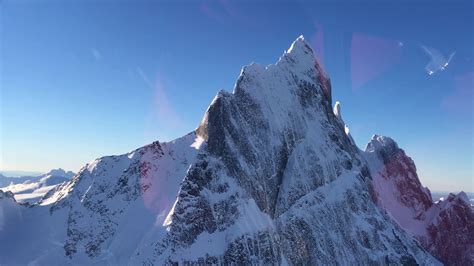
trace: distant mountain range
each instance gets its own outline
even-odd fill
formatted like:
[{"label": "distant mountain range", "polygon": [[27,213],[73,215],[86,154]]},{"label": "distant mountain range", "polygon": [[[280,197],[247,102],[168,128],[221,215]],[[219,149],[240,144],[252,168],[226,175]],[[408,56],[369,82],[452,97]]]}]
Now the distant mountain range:
[{"label": "distant mountain range", "polygon": [[0,190],[13,192],[16,202],[27,203],[34,203],[41,199],[47,192],[63,183],[71,180],[71,178],[76,174],[70,171],[67,172],[60,168],[58,169],[54,169],[45,174],[34,176],[7,177],[1,174],[0,175]]},{"label": "distant mountain range", "polygon": [[5,171],[0,171],[0,176],[9,177],[14,177],[31,176],[38,176],[44,174],[44,172],[32,171],[13,171],[7,170]]},{"label": "distant mountain range", "polygon": [[[431,191],[432,198],[434,202],[438,202],[437,201],[446,199],[449,195],[450,194],[454,192],[440,191]],[[465,192],[465,193],[470,200],[473,204],[474,206],[474,192]]]}]

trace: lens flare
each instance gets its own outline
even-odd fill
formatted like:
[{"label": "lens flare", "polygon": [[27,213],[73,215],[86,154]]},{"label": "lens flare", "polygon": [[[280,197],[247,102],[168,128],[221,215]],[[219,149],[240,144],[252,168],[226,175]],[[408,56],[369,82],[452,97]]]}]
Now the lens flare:
[{"label": "lens flare", "polygon": [[399,60],[402,46],[400,46],[398,41],[357,33],[353,33],[352,37],[350,54],[351,66],[351,74],[352,90],[358,90],[370,81],[386,71],[391,66]]}]

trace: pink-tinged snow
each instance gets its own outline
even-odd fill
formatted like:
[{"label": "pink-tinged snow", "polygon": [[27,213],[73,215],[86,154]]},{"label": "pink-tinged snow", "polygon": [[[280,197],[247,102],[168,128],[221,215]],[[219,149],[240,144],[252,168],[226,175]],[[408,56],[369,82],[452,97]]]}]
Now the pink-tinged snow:
[{"label": "pink-tinged snow", "polygon": [[190,134],[182,138],[167,143],[163,143],[162,147],[164,155],[159,160],[155,160],[149,152],[139,158],[143,167],[141,173],[141,181],[142,185],[147,184],[151,186],[143,193],[142,198],[144,203],[147,208],[157,213],[160,217],[157,223],[162,224],[166,215],[170,210],[175,200],[178,191],[179,185],[191,163],[194,159],[200,146],[203,142],[202,138],[194,136],[196,134]]},{"label": "pink-tinged snow", "polygon": [[383,177],[379,174],[376,173],[372,175],[373,181],[374,189],[378,195],[377,198],[380,202],[379,203],[386,208],[390,212],[388,213],[393,219],[393,220],[399,223],[399,225],[412,235],[426,235],[426,228],[427,224],[424,220],[420,220],[413,218],[417,216],[414,210],[402,204],[399,200],[399,196],[394,194],[394,191],[397,191],[396,185],[392,182],[383,180]]},{"label": "pink-tinged snow", "polygon": [[[274,221],[266,214],[262,212],[252,198],[244,199],[239,198],[238,208],[239,216],[232,226],[223,231],[217,231],[213,233],[204,232],[198,236],[196,240],[189,246],[185,248],[179,248],[174,251],[173,257],[176,261],[193,260],[200,258],[203,254],[204,249],[209,256],[217,256],[222,255],[227,248],[229,243],[245,234],[251,235],[266,230],[275,230]],[[155,230],[149,232],[146,238],[140,244],[140,248],[136,251],[137,256],[133,257],[131,261],[132,264],[150,255],[150,247],[153,247],[153,243],[164,237],[169,228],[173,222],[173,213],[176,202],[174,202],[166,217],[162,216],[158,219],[156,219]],[[230,195],[245,194],[245,193],[233,178],[227,177],[223,171],[220,175],[229,184],[229,188],[226,192],[217,194],[207,190],[202,192],[211,205],[227,199]],[[202,138],[197,137],[192,146],[196,146],[196,143],[202,142]],[[167,261],[159,261],[154,262],[159,265],[164,265]]]},{"label": "pink-tinged snow", "polygon": [[[383,163],[382,159],[378,157],[377,150],[373,150],[365,153],[365,157],[370,169],[373,180],[374,192],[375,192],[378,205],[383,207],[394,220],[412,236],[418,235],[425,236],[427,233],[426,228],[428,225],[424,218],[426,217],[417,217],[424,206],[419,206],[414,208],[405,204],[400,200],[402,195],[396,182],[401,179],[406,178],[402,176],[387,176],[387,166]],[[402,163],[404,169],[408,170],[408,166]],[[432,216],[429,213],[428,216]]]},{"label": "pink-tinged snow", "polygon": [[[160,143],[164,155],[157,159],[153,153],[147,152],[139,156],[138,151],[128,154],[127,158],[136,159],[140,159],[141,171],[140,184],[149,186],[138,199],[133,202],[126,210],[118,223],[119,225],[113,238],[110,242],[104,256],[101,260],[109,264],[114,265],[122,263],[129,260],[141,247],[146,246],[153,239],[163,237],[167,228],[163,225],[166,218],[171,211],[177,196],[180,184],[185,175],[187,170],[197,154],[200,147],[203,143],[202,139],[192,133],[183,137],[167,143]],[[140,216],[140,220],[135,218]]]},{"label": "pink-tinged snow", "polygon": [[[150,237],[154,238],[165,233],[167,228],[162,224],[170,211],[178,193],[179,185],[204,141],[197,137],[193,132],[183,137],[170,142],[160,143],[163,154],[153,154],[149,150],[150,145],[120,156],[110,156],[94,160],[83,169],[79,182],[72,181],[62,185],[32,208],[21,205],[9,198],[0,199],[0,243],[9,240],[9,245],[0,245],[7,250],[9,255],[21,264],[42,265],[63,265],[68,264],[87,265],[95,263],[102,265],[121,265],[132,257],[138,247],[150,242]],[[50,208],[53,204],[68,198],[74,200],[71,204],[81,204],[89,197],[103,198],[107,203],[107,208],[118,210],[129,204],[119,216],[117,223],[118,227],[113,236],[105,244],[103,252],[92,260],[82,250],[71,260],[65,256],[64,244],[66,243],[69,208],[62,208],[50,213]],[[150,187],[142,195],[132,202],[126,203],[121,199],[107,199],[105,193],[90,195],[98,186],[103,185],[112,186],[133,161],[142,164],[146,164],[150,166],[147,172],[141,172],[140,183],[146,183]],[[94,229],[95,225],[99,220],[92,216],[85,220],[77,221]],[[0,258],[0,266],[7,262],[9,258]],[[78,206],[77,209],[89,215],[83,207]],[[24,247],[25,238],[29,240],[29,247]],[[79,200],[74,199],[73,193],[79,194]],[[43,187],[44,191],[50,187]]]},{"label": "pink-tinged snow", "polygon": [[474,260],[472,256],[474,249],[474,236],[465,235],[474,227],[474,215],[467,195],[463,191],[456,195],[450,194],[446,199],[442,198],[434,203],[428,189],[423,187],[419,181],[414,164],[411,160],[390,138],[374,136],[368,145],[364,154],[369,166],[373,180],[373,185],[376,201],[379,207],[384,210],[410,235],[419,241],[422,246],[442,261],[448,264],[471,264]]}]

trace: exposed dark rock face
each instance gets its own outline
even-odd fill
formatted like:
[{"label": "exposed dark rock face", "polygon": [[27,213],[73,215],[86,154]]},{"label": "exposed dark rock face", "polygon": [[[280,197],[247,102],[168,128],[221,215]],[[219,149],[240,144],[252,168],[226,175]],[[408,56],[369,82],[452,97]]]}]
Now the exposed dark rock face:
[{"label": "exposed dark rock face", "polygon": [[[169,217],[169,233],[162,240],[155,242],[155,252],[152,256],[155,263],[197,263],[210,260],[219,264],[229,264],[236,262],[259,264],[263,263],[318,264],[378,264],[407,262],[436,263],[434,259],[398,227],[393,225],[388,217],[378,211],[371,195],[371,176],[359,151],[345,131],[340,119],[334,115],[331,105],[330,83],[315,60],[311,49],[302,39],[298,39],[276,65],[264,68],[254,64],[244,68],[237,82],[233,93],[219,92],[206,113],[197,132],[206,141],[196,161],[189,170],[184,180],[173,211]],[[208,248],[224,238],[223,247],[216,251]],[[251,226],[242,228],[241,223],[256,222]],[[250,248],[265,248],[263,254]]]},{"label": "exposed dark rock face", "polygon": [[439,207],[440,211],[437,217],[434,218],[427,228],[428,236],[426,240],[422,242],[426,249],[442,261],[449,265],[474,265],[474,214],[465,195],[461,194],[456,195],[452,194],[443,202],[438,203],[434,208]]},{"label": "exposed dark rock face", "polygon": [[14,196],[12,192],[8,191],[4,192],[5,191],[0,190],[0,199],[9,198],[13,200],[14,202]]}]

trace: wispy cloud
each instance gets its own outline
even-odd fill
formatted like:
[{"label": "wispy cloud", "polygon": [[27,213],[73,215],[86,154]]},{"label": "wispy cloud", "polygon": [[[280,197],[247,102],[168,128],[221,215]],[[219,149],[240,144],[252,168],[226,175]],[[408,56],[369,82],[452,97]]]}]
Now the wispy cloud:
[{"label": "wispy cloud", "polygon": [[149,78],[140,67],[137,67],[136,70],[139,76],[142,80],[149,88],[153,88],[153,85]]},{"label": "wispy cloud", "polygon": [[91,52],[93,56],[97,61],[100,60],[101,60],[102,56],[101,52],[98,49],[94,48],[92,50],[91,48]]},{"label": "wispy cloud", "polygon": [[160,138],[167,138],[163,135],[177,130],[181,130],[184,126],[181,118],[175,110],[167,94],[163,79],[159,72],[157,74],[153,81],[140,67],[136,67],[136,72],[141,79],[149,88],[153,90],[153,95],[150,112],[146,118],[146,129],[145,136],[155,139]]}]

